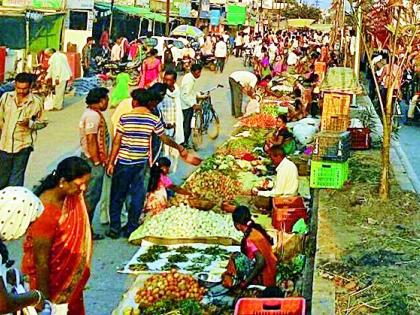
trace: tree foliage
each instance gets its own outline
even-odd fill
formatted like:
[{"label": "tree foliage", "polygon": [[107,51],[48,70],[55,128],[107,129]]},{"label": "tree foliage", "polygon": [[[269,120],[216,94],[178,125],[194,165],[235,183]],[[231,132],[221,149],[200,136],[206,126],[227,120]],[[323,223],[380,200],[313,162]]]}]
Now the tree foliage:
[{"label": "tree foliage", "polygon": [[320,9],[316,7],[306,4],[299,4],[295,1],[294,0],[290,0],[286,2],[288,4],[286,8],[282,13],[282,16],[286,18],[287,19],[312,19],[317,20],[317,21],[322,19],[322,13]]}]

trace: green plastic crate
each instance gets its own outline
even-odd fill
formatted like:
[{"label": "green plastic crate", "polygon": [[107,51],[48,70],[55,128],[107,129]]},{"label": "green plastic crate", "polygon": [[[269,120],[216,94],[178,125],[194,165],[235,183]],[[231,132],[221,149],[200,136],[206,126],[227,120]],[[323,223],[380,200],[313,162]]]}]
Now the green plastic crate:
[{"label": "green plastic crate", "polygon": [[319,161],[312,160],[311,163],[310,188],[327,188],[338,189],[342,188],[345,182],[348,178],[349,170],[349,161],[343,162]]}]

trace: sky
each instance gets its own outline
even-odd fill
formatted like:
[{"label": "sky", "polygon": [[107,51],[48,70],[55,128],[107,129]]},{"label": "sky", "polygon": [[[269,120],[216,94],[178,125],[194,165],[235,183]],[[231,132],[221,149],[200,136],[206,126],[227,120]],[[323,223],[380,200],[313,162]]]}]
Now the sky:
[{"label": "sky", "polygon": [[[321,8],[326,9],[324,8],[329,8],[331,3],[331,0],[318,0],[319,2],[320,9]],[[308,4],[315,5],[316,1],[316,0],[306,0]]]}]

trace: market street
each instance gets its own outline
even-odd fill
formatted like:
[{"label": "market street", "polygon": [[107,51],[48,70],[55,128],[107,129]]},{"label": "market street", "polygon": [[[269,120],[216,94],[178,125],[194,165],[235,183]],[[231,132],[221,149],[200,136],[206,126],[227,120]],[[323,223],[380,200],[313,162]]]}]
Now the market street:
[{"label": "market street", "polygon": [[[113,240],[107,239],[95,242],[91,275],[90,280],[85,290],[85,302],[87,314],[98,315],[105,315],[110,313],[118,303],[124,293],[135,277],[117,273],[117,269],[126,263],[138,249],[138,246],[129,245],[126,239]],[[84,98],[72,98],[65,103],[77,102],[65,107],[64,111],[56,112],[48,112],[47,116],[50,122],[49,126],[39,133],[34,152],[31,157],[26,176],[26,187],[33,187],[39,180],[54,169],[59,161],[66,157],[74,154],[79,151],[79,137],[78,122],[85,107]],[[202,158],[211,155],[216,146],[225,140],[232,132],[235,121],[230,114],[230,93],[228,87],[228,77],[231,72],[242,69],[242,59],[230,57],[223,74],[215,73],[204,69],[202,76],[198,81],[201,90],[207,90],[219,84],[224,84],[224,88],[217,89],[212,93],[214,106],[221,119],[221,134],[215,142],[206,142],[206,147],[198,153]],[[173,175],[174,182],[181,182],[195,169],[181,162],[177,173]],[[20,261],[22,252],[21,241],[17,241],[10,244],[10,250],[15,260]],[[95,215],[95,227],[97,232],[104,233],[108,227],[99,224],[99,215]]]},{"label": "market street", "polygon": [[410,162],[418,178],[420,178],[420,149],[419,145],[420,133],[420,124],[415,124],[412,126],[403,126],[399,133],[399,139],[400,143]]}]

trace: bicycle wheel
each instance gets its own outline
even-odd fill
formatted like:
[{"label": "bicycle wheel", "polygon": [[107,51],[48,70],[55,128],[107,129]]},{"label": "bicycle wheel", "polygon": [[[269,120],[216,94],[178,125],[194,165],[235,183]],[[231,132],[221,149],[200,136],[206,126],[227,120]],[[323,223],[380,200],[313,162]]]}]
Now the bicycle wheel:
[{"label": "bicycle wheel", "polygon": [[218,116],[214,109],[212,108],[209,113],[209,118],[207,130],[208,137],[212,140],[213,140],[217,139],[220,133],[220,121]]},{"label": "bicycle wheel", "polygon": [[197,110],[194,114],[194,118],[193,116],[194,121],[192,125],[192,140],[193,148],[196,152],[197,151],[201,148],[203,141],[203,134],[202,130],[203,126],[203,119],[202,112]]}]

